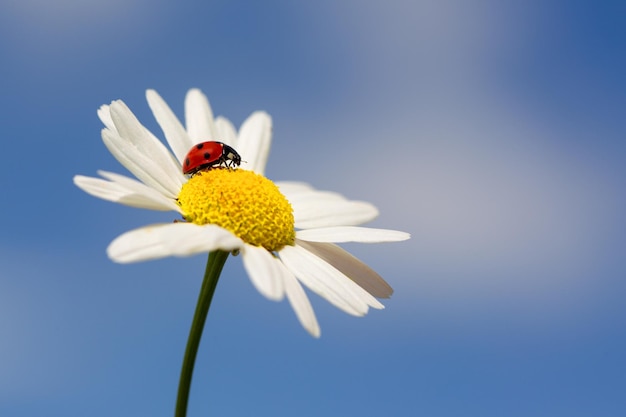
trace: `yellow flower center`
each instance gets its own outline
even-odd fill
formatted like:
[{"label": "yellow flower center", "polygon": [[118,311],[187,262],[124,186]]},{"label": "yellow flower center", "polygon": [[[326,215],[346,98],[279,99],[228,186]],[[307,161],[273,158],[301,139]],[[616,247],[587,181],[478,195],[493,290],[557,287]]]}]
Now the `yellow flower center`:
[{"label": "yellow flower center", "polygon": [[228,230],[249,244],[263,247],[269,251],[278,251],[286,245],[294,245],[295,235],[293,209],[274,183],[261,175],[242,169],[228,169],[216,168],[197,173],[184,184],[178,196],[177,202],[183,212],[183,217],[188,221],[199,225],[214,224]]}]

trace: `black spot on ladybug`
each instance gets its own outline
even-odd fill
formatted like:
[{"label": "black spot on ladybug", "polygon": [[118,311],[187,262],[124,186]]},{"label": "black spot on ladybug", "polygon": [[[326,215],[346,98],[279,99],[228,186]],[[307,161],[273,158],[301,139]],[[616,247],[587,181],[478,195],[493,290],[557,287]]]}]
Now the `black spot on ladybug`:
[{"label": "black spot on ladybug", "polygon": [[202,149],[204,147],[204,143],[199,143],[201,144],[196,145],[197,150],[198,149]]},{"label": "black spot on ladybug", "polygon": [[190,159],[188,158],[186,158],[185,163],[186,166],[189,166],[190,164]]},{"label": "black spot on ladybug", "polygon": [[208,160],[209,158],[210,160],[210,153],[206,152],[204,154],[204,158]]}]

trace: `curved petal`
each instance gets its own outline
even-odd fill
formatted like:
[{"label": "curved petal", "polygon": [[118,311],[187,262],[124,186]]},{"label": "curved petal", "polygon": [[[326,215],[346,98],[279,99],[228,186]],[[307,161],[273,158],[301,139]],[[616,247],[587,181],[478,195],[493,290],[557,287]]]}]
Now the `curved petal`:
[{"label": "curved petal", "polygon": [[166,203],[171,210],[179,212],[182,212],[179,206],[175,203],[173,199],[168,198],[151,188],[140,182],[128,177],[115,173],[99,170],[98,174],[109,180],[117,183],[138,194],[144,195],[156,201]]},{"label": "curved petal", "polygon": [[367,313],[370,299],[366,300],[359,291],[365,293],[374,301],[378,303],[372,296],[368,294],[340,272],[324,261],[300,246],[286,246],[278,253],[285,265],[303,284],[338,308],[351,315],[362,316]]},{"label": "curved petal", "polygon": [[201,253],[207,253],[218,249],[228,251],[244,247],[244,243],[238,238],[226,230],[214,225],[199,226],[191,223],[178,222],[176,223],[151,225],[126,232],[113,240],[107,249],[107,254],[113,261],[121,263],[129,263],[162,258],[170,256],[189,256]]},{"label": "curved petal", "polygon": [[116,128],[114,123],[112,119],[111,118],[109,105],[103,105],[97,110],[97,114],[99,118],[105,126],[109,129],[116,131]]},{"label": "curved petal", "polygon": [[393,290],[390,285],[371,268],[354,256],[342,248],[334,244],[330,243],[311,242],[296,240],[298,244],[333,266],[373,296],[379,298],[388,298],[393,294]]},{"label": "curved petal", "polygon": [[110,114],[119,136],[131,143],[137,150],[145,155],[153,161],[152,165],[156,167],[167,175],[177,180],[179,187],[185,181],[181,171],[181,165],[173,157],[171,153],[162,142],[155,137],[148,129],[143,126],[124,102],[118,100],[113,102],[110,107]]},{"label": "curved petal", "polygon": [[120,175],[110,173],[98,172],[105,177],[108,177],[110,181],[98,178],[88,177],[80,175],[76,175],[73,179],[74,184],[90,195],[106,200],[133,207],[162,211],[176,211],[180,212],[180,208],[175,204],[173,200],[167,198],[157,191],[140,182],[134,180]]},{"label": "curved petal", "polygon": [[243,264],[252,282],[259,292],[267,298],[274,301],[280,301],[284,296],[284,289],[283,282],[284,268],[282,268],[281,262],[277,259],[264,248],[246,244],[241,251],[243,258]]},{"label": "curved petal", "polygon": [[193,143],[216,140],[220,141],[214,122],[213,112],[206,96],[198,89],[192,89],[188,91],[185,100],[185,121],[189,137]]},{"label": "curved petal", "polygon": [[246,168],[260,174],[264,173],[271,143],[272,131],[272,118],[266,113],[261,111],[257,111],[247,118],[242,125],[239,132],[236,149],[241,156],[243,161],[247,162]]},{"label": "curved petal", "polygon": [[234,126],[229,120],[222,116],[218,116],[215,121],[215,125],[217,132],[217,136],[218,140],[229,145],[233,147],[237,150],[237,134],[236,130]]},{"label": "curved petal", "polygon": [[170,198],[176,198],[177,195],[182,185],[181,179],[177,176],[172,177],[166,172],[150,158],[130,142],[120,136],[117,132],[107,129],[102,129],[102,139],[109,152],[126,168],[144,183]]},{"label": "curved petal", "polygon": [[309,192],[313,191],[313,187],[308,184],[303,182],[289,181],[276,181],[275,183],[286,198],[291,201],[293,199],[297,198],[298,194]]},{"label": "curved petal", "polygon": [[305,203],[296,202],[291,204],[294,211],[295,227],[303,229],[339,226],[350,226],[362,224],[372,220],[378,215],[378,209],[369,203],[358,201],[312,201]]},{"label": "curved petal", "polygon": [[323,203],[344,202],[351,201],[339,193],[335,192],[316,190],[311,188],[307,189],[305,184],[298,185],[294,184],[289,187],[286,187],[284,191],[285,195],[291,203],[303,205],[309,203]]},{"label": "curved petal", "polygon": [[283,283],[287,297],[301,325],[314,337],[319,338],[321,333],[320,328],[313,309],[308,298],[301,285],[292,273],[283,265],[280,266],[288,272],[283,277]]},{"label": "curved petal", "polygon": [[333,192],[316,190],[304,183],[292,182],[278,182],[277,185],[293,207],[296,227],[304,229],[337,226],[355,226],[373,220],[378,214],[376,207],[369,203],[360,201],[349,200],[340,194]]},{"label": "curved petal", "polygon": [[282,262],[267,251],[266,249],[246,244],[242,249],[242,253],[244,266],[251,280],[259,292],[269,299],[279,301],[286,294],[289,301],[300,323],[313,337],[320,337],[320,329],[312,307],[302,287],[292,273]]},{"label": "curved petal", "polygon": [[393,230],[348,226],[339,226],[337,227],[330,227],[302,230],[296,232],[296,237],[303,240],[315,242],[334,242],[338,243],[347,242],[376,243],[408,240],[411,236],[407,233]]},{"label": "curved petal", "polygon": [[149,105],[159,125],[163,131],[167,141],[178,161],[182,163],[188,152],[195,144],[189,136],[183,126],[167,104],[154,90],[147,90],[146,97]]}]

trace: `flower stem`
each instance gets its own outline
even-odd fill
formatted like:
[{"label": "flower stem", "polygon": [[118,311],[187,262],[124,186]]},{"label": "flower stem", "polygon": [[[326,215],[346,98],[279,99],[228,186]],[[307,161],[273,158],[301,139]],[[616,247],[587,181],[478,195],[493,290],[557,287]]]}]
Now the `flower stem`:
[{"label": "flower stem", "polygon": [[210,252],[208,259],[204,277],[187,343],[181,371],[175,414],[175,417],[186,417],[189,394],[195,361],[204,326],[220,274],[230,252],[218,251]]}]

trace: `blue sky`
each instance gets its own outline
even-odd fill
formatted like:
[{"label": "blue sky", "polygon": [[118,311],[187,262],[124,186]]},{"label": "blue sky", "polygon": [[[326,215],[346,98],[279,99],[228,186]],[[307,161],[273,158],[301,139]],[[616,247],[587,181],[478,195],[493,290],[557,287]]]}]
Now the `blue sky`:
[{"label": "blue sky", "polygon": [[321,340],[312,339],[299,325],[287,303],[267,302],[251,285],[238,258],[228,260],[208,320],[192,389],[189,415],[357,416],[618,416],[626,409],[625,323],[626,93],[626,8],[621,2],[516,2],[408,1],[228,2],[117,0],[102,2],[24,0],[0,4],[1,112],[0,134],[4,144],[0,181],[5,197],[0,204],[4,222],[0,242],[0,416],[171,416],[173,412],[179,368],[205,262],[204,256],[128,265],[113,264],[104,252],[111,239],[131,228],[175,219],[175,213],[153,213],[104,202],[82,193],[70,181],[75,174],[94,175],[97,169],[126,173],[102,145],[96,108],[117,98],[123,99],[145,125],[162,138],[143,96],[147,88],[155,88],[181,117],[186,90],[197,86],[208,95],[214,110],[239,125],[253,110],[267,110],[274,119],[274,141],[266,175],[273,180],[297,180],[375,204],[382,213],[371,225],[411,232],[411,241],[380,246],[351,245],[347,248],[375,268],[396,290],[384,309],[360,318],[349,317],[311,294],[322,330]]}]

